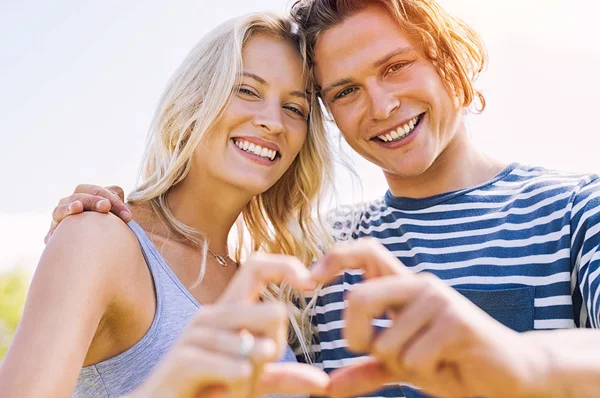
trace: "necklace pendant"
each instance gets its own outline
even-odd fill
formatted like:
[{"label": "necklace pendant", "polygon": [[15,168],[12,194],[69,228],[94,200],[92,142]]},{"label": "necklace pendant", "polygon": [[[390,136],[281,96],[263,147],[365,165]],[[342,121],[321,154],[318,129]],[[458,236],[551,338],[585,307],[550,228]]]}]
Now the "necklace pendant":
[{"label": "necklace pendant", "polygon": [[217,261],[221,266],[226,267],[227,265],[226,259],[222,256],[218,254],[215,254],[215,257]]}]

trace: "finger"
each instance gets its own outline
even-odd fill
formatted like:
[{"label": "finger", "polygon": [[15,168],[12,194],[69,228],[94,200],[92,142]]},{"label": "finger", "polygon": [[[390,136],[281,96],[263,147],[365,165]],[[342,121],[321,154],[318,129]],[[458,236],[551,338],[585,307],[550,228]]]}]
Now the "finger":
[{"label": "finger", "polygon": [[195,398],[233,398],[234,396],[229,388],[222,386],[213,386],[200,391],[195,396]]},{"label": "finger", "polygon": [[387,277],[365,282],[354,287],[352,291],[347,294],[347,307],[344,312],[345,327],[342,332],[348,343],[348,349],[358,352],[369,352],[373,341],[374,331],[372,320],[380,316],[389,310],[397,309],[418,298],[419,293],[423,286],[422,279],[413,274],[404,276],[397,276]]},{"label": "finger", "polygon": [[445,378],[438,377],[438,372],[443,362],[439,360],[443,355],[444,352],[452,342],[452,334],[442,322],[437,322],[411,341],[399,358],[399,362],[403,364],[405,369],[409,369],[413,373],[419,374],[424,380],[429,380],[436,384],[430,385],[420,385],[420,387],[425,388],[429,391],[434,392],[440,391],[440,388],[448,388]]},{"label": "finger", "polygon": [[330,281],[336,277],[339,273],[346,269],[362,269],[366,279],[384,276],[405,274],[410,272],[399,260],[382,245],[370,238],[365,238],[356,241],[339,244],[333,247],[319,262],[315,264],[311,270],[312,277],[315,281],[323,283]]},{"label": "finger", "polygon": [[329,384],[329,376],[324,372],[311,365],[295,363],[269,363],[264,366],[263,371],[258,380],[255,391],[258,396],[279,394],[292,395],[325,395]]},{"label": "finger", "polygon": [[437,293],[432,285],[423,287],[416,299],[395,312],[393,324],[390,328],[380,333],[375,339],[370,354],[391,365],[398,362],[407,345],[408,345],[418,336],[422,335],[433,321],[434,317],[446,308],[446,304],[442,296]]},{"label": "finger", "polygon": [[280,303],[268,302],[255,304],[217,305],[210,307],[206,305],[202,311],[197,313],[191,323],[190,328],[194,329],[198,327],[210,327],[222,330],[238,330],[246,329],[254,335],[273,339],[277,344],[279,349],[285,345],[287,334],[288,314],[284,305]]},{"label": "finger", "polygon": [[[240,355],[240,350],[245,341],[239,331],[233,330],[210,328],[196,328],[186,338],[188,343],[197,345],[210,351],[215,352],[234,357]],[[262,364],[268,362],[278,360],[278,345],[276,341],[270,338],[260,337],[254,337],[252,348],[248,354],[248,359],[255,364]]]},{"label": "finger", "polygon": [[84,211],[94,211],[102,213],[108,213],[111,208],[110,203],[106,198],[81,193],[77,193],[61,200],[62,204],[58,205],[54,210],[52,215],[53,219],[53,226],[54,228],[67,216],[80,213]]},{"label": "finger", "polygon": [[44,238],[44,244],[47,245],[54,231],[52,228],[50,231],[49,229],[49,231]]},{"label": "finger", "polygon": [[[80,184],[75,190],[75,194],[80,193],[96,197],[97,202],[103,199],[108,200],[109,210],[120,218],[126,222],[130,221],[132,216],[130,211],[119,195],[112,192],[106,188],[89,184]],[[87,209],[88,210],[98,210],[93,208]],[[112,188],[118,188],[122,191],[119,187],[109,187]]]},{"label": "finger", "polygon": [[402,382],[402,380],[398,380],[399,375],[394,375],[382,362],[376,359],[368,359],[368,360],[333,371],[330,375],[330,383],[328,388],[327,395],[333,397],[348,397],[368,393],[379,389],[385,384],[395,382]]},{"label": "finger", "polygon": [[222,303],[252,302],[257,300],[261,291],[267,284],[272,283],[278,284],[284,281],[301,290],[307,290],[314,289],[315,285],[310,278],[310,273],[302,263],[301,261],[294,257],[290,256],[261,253],[256,252],[252,254],[231,281],[217,302]]},{"label": "finger", "polygon": [[52,216],[52,221],[50,229],[51,230],[55,229],[58,224],[66,217],[73,214],[77,214],[82,212],[84,207],[80,199],[76,197],[72,197],[69,202],[62,204],[58,205],[53,211]]},{"label": "finger", "polygon": [[113,194],[117,196],[120,201],[123,202],[125,201],[125,196],[124,191],[120,186],[112,185],[110,186],[104,187]]},{"label": "finger", "polygon": [[185,372],[184,378],[181,382],[194,384],[205,387],[222,384],[235,388],[236,386],[246,384],[252,375],[253,367],[250,361],[242,358],[231,357],[223,354],[206,350],[200,347],[186,344],[185,349],[181,349],[174,360],[181,372]]}]

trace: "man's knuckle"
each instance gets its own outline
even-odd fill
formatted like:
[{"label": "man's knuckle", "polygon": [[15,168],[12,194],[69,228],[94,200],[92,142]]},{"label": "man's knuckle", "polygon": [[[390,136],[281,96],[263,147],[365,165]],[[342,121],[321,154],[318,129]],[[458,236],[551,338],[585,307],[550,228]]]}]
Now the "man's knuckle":
[{"label": "man's knuckle", "polygon": [[334,263],[342,258],[345,248],[341,245],[335,245],[327,254],[327,260],[328,260]]},{"label": "man's knuckle", "polygon": [[362,289],[355,289],[347,294],[347,300],[348,310],[359,310],[364,307],[365,304],[370,298],[367,292]]},{"label": "man's knuckle", "polygon": [[81,184],[77,185],[74,191],[75,192],[81,192],[86,190],[88,185],[86,184]]}]

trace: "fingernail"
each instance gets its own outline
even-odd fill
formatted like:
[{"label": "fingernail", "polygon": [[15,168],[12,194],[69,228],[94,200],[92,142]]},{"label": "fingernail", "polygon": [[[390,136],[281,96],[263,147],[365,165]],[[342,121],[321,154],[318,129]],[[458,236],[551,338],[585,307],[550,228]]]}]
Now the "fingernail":
[{"label": "fingernail", "polygon": [[97,202],[95,206],[97,210],[101,210],[102,204],[107,201],[103,200],[101,200]]},{"label": "fingernail", "polygon": [[72,203],[70,203],[67,207],[66,209],[67,213],[71,213],[72,209]]},{"label": "fingernail", "polygon": [[129,219],[131,217],[131,213],[128,211],[124,210],[120,212],[119,217],[123,219]]}]

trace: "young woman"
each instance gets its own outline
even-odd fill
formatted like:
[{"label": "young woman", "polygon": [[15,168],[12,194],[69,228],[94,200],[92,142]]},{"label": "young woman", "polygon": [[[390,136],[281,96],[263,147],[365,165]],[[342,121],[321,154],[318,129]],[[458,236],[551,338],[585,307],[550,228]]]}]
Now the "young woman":
[{"label": "young woman", "polygon": [[[262,285],[272,282],[289,281],[263,291],[260,296],[287,303],[292,327],[289,343],[307,355],[312,331],[304,311],[292,304],[305,302],[289,284],[301,289],[311,287],[305,266],[318,255],[329,234],[312,221],[312,209],[330,169],[330,156],[319,107],[312,92],[303,52],[304,44],[287,20],[270,15],[254,14],[223,23],[198,43],[172,78],[161,100],[150,133],[139,184],[128,198],[133,219],[127,225],[113,215],[86,213],[65,219],[52,235],[38,265],[18,331],[0,369],[0,396],[13,397],[65,396],[114,397],[132,393],[141,396],[192,396],[246,390],[266,363],[283,354],[283,361],[296,361],[286,344],[285,312],[271,304],[252,304]],[[294,255],[302,260],[256,258],[239,267],[245,235],[251,250]],[[307,369],[264,367],[267,380],[295,380]],[[320,393],[326,382],[314,369],[302,385],[307,393]],[[237,249],[228,251],[227,239],[237,219],[239,223]],[[235,287],[218,300],[240,267]]]}]

